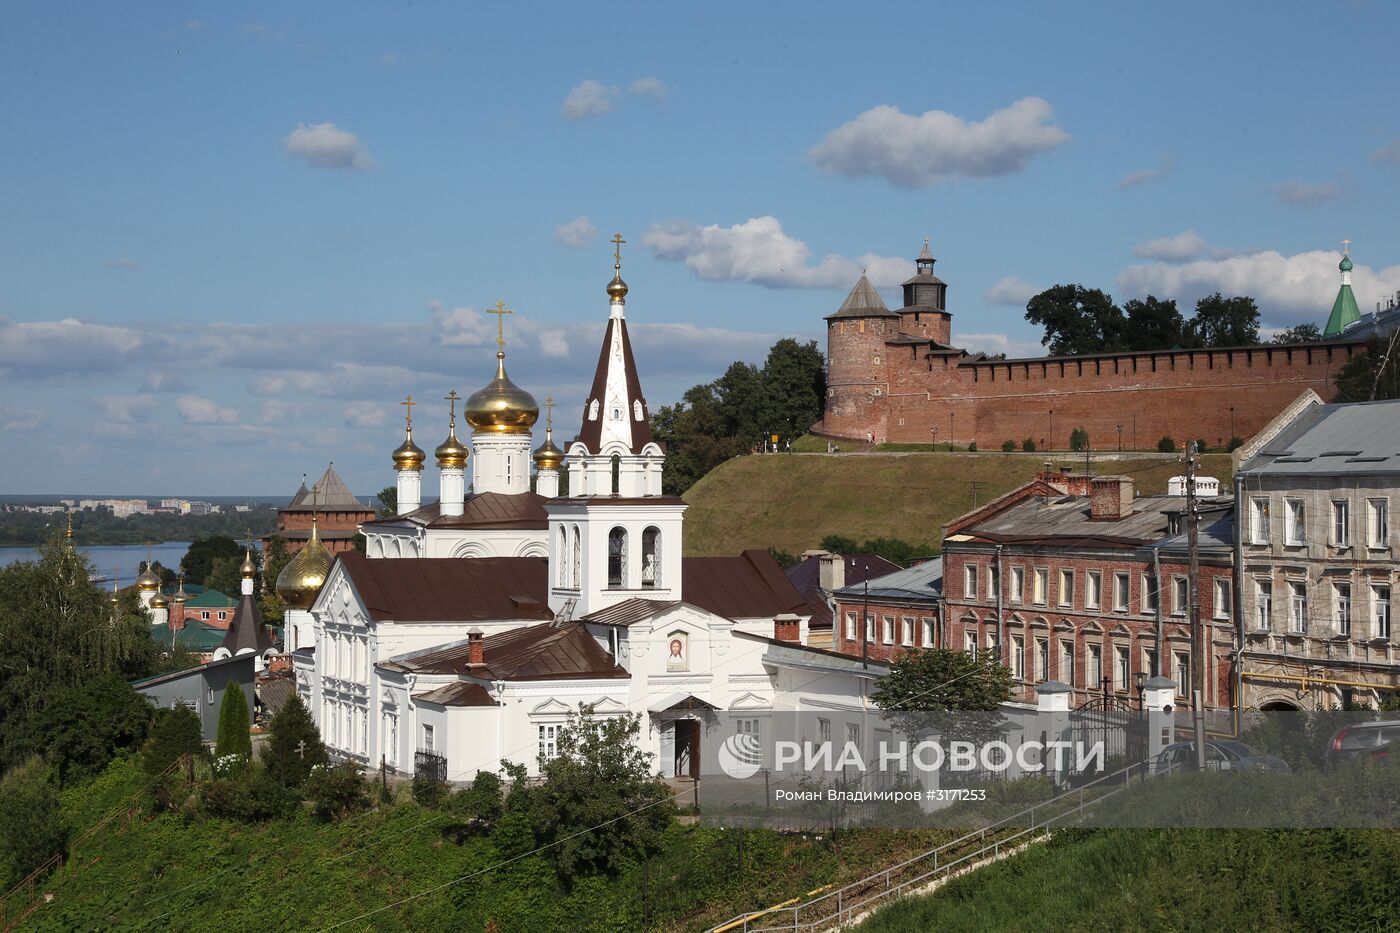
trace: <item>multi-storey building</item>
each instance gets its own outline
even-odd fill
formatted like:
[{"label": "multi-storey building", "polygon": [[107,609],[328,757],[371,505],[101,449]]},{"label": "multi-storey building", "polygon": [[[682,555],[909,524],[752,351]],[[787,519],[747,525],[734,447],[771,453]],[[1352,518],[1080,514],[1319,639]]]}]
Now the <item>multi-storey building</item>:
[{"label": "multi-storey building", "polygon": [[833,591],[834,619],[841,621],[833,629],[833,644],[839,652],[866,659],[889,661],[906,651],[943,645],[942,629],[943,611],[943,559],[937,558],[875,578],[862,580]]},{"label": "multi-storey building", "polygon": [[1398,537],[1389,516],[1400,503],[1400,401],[1325,405],[1315,393],[1307,392],[1237,453],[1236,491],[1242,516],[1240,540],[1244,696],[1246,706],[1268,709],[1337,708],[1351,703],[1373,705],[1400,691],[1400,658],[1393,621]]}]

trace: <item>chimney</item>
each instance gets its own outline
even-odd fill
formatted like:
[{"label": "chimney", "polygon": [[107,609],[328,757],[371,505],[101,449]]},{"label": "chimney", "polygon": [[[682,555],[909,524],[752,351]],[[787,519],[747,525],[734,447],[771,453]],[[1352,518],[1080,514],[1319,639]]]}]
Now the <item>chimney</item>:
[{"label": "chimney", "polygon": [[801,624],[800,619],[797,615],[790,613],[784,613],[775,616],[775,639],[779,641],[797,644],[801,643]]},{"label": "chimney", "polygon": [[1132,479],[1126,476],[1107,475],[1094,477],[1090,484],[1090,518],[1095,521],[1109,521],[1118,520],[1131,514],[1134,495],[1134,485]]},{"label": "chimney", "polygon": [[825,552],[818,556],[819,564],[819,586],[825,591],[829,593],[845,586],[845,557],[841,555]]},{"label": "chimney", "polygon": [[473,666],[484,665],[484,631],[478,627],[474,627],[468,631],[468,663]]}]

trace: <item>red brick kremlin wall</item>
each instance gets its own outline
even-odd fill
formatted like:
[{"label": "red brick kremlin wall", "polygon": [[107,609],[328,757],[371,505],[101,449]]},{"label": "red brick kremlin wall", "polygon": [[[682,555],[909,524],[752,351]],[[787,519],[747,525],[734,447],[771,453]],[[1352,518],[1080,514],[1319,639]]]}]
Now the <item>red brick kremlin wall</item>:
[{"label": "red brick kremlin wall", "polygon": [[904,321],[888,316],[828,321],[828,390],[824,416],[813,431],[836,439],[923,443],[976,443],[984,450],[996,449],[1006,440],[1034,439],[1039,449],[1068,449],[1071,430],[1086,428],[1094,450],[1117,449],[1122,424],[1122,448],[1153,448],[1165,434],[1181,445],[1202,437],[1212,446],[1223,446],[1234,436],[1249,438],[1308,387],[1328,401],[1336,395],[1331,378],[1352,356],[1365,351],[1364,342],[1344,341],[1306,345],[1141,352],[978,362],[958,351],[927,343],[887,344],[902,337],[926,335],[907,315]]}]

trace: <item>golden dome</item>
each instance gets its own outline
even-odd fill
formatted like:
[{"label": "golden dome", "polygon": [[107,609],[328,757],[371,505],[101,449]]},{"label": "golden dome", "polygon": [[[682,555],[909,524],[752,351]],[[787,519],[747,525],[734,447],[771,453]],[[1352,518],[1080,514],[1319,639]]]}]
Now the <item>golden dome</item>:
[{"label": "golden dome", "polygon": [[466,420],[476,431],[509,434],[527,434],[539,416],[539,405],[531,394],[514,384],[506,374],[504,366],[504,351],[497,351],[498,369],[495,378],[484,387],[471,395],[465,404],[464,415]]},{"label": "golden dome", "polygon": [[413,442],[411,426],[406,431],[405,440],[392,454],[393,463],[395,471],[421,471],[425,461],[425,453]]},{"label": "golden dome", "polygon": [[275,588],[278,595],[289,608],[307,609],[311,606],[325,581],[333,561],[332,556],[320,541],[313,523],[312,535],[307,542],[284,567],[276,581]]},{"label": "golden dome", "polygon": [[538,470],[558,470],[562,464],[565,454],[552,441],[552,431],[548,431],[544,442],[534,451],[533,458]]},{"label": "golden dome", "polygon": [[179,586],[176,592],[171,598],[171,602],[178,604],[182,604],[188,601],[189,597],[185,590],[183,580],[183,574],[179,579]]},{"label": "golden dome", "polygon": [[610,303],[623,303],[628,292],[628,287],[622,279],[620,275],[620,271],[615,271],[615,275],[606,288],[610,299]]},{"label": "golden dome", "polygon": [[242,578],[247,579],[253,578],[256,573],[256,566],[251,556],[251,547],[245,551],[245,558],[240,567],[240,574]]},{"label": "golden dome", "polygon": [[143,592],[151,592],[159,589],[160,585],[160,579],[153,571],[152,566],[149,562],[145,564],[141,574],[137,577],[136,584],[139,590]]},{"label": "golden dome", "polygon": [[120,599],[118,591],[114,588],[108,598],[108,602],[113,605],[116,605]]},{"label": "golden dome", "polygon": [[162,593],[157,591],[149,601],[148,606],[153,609],[160,608],[167,608],[169,604],[167,597]]},{"label": "golden dome", "polygon": [[446,440],[436,448],[435,453],[438,465],[442,468],[455,467],[464,467],[470,452],[455,435],[455,423],[452,423]]}]

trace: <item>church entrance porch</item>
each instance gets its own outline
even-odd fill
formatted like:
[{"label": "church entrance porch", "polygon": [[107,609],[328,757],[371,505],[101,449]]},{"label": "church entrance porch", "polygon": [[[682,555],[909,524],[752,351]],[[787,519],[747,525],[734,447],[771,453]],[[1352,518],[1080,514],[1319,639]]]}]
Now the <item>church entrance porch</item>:
[{"label": "church entrance porch", "polygon": [[698,778],[700,773],[700,723],[693,719],[679,719],[670,724],[673,731],[673,765],[672,776]]}]

